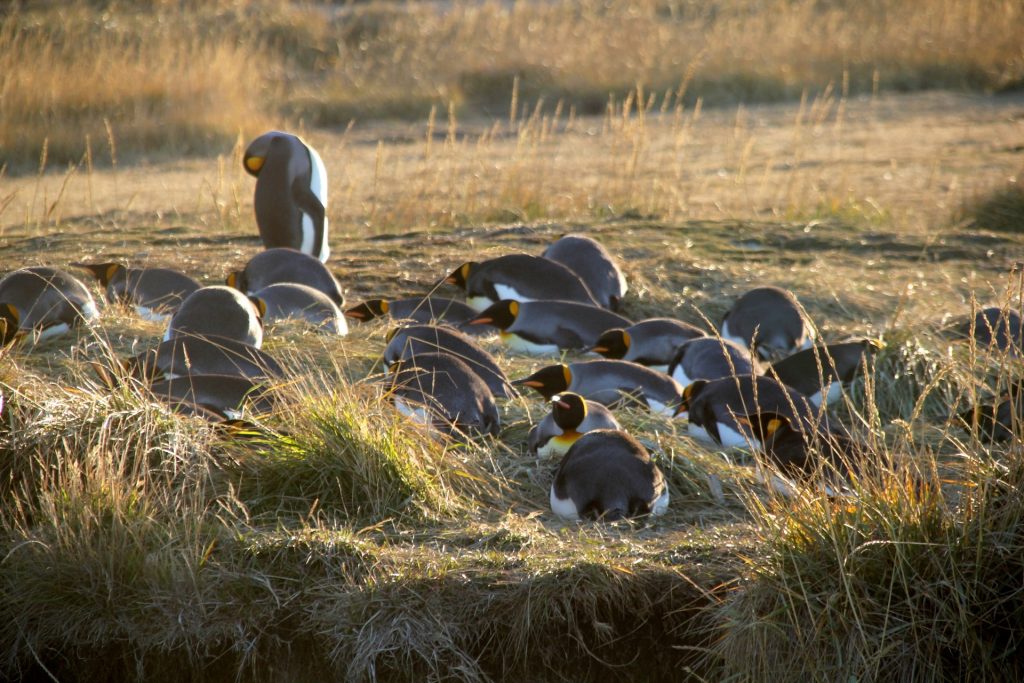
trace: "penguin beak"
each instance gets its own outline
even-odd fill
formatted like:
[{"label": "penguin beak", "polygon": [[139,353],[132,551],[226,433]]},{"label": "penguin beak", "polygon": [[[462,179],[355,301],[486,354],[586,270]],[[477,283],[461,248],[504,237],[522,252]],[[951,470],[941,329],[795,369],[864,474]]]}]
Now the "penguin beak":
[{"label": "penguin beak", "polygon": [[602,354],[606,353],[609,349],[607,347],[598,345],[600,346],[595,346],[590,349],[590,351],[595,353]]},{"label": "penguin beak", "polygon": [[245,167],[252,173],[258,173],[261,169],[265,161],[265,157],[255,156],[250,156],[245,159]]},{"label": "penguin beak", "polygon": [[350,309],[343,312],[345,317],[352,318],[358,320],[363,320],[364,316],[362,312],[354,309]]},{"label": "penguin beak", "polygon": [[542,381],[526,378],[515,380],[509,382],[513,385],[518,386],[527,386],[533,388],[541,388],[544,386]]},{"label": "penguin beak", "polygon": [[472,325],[485,324],[493,324],[493,318],[485,316],[481,316],[468,321],[464,324]]},{"label": "penguin beak", "polygon": [[688,404],[683,400],[676,408],[673,414],[673,418],[681,418],[679,417],[688,418]]},{"label": "penguin beak", "polygon": [[559,407],[568,410],[570,409],[570,405],[567,403],[563,401],[555,401],[554,403]]}]

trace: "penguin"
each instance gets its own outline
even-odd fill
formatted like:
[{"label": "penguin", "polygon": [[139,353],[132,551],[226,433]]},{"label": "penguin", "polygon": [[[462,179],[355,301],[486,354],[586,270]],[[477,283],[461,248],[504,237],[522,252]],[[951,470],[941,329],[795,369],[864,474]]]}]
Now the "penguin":
[{"label": "penguin", "polygon": [[653,318],[638,322],[625,328],[608,330],[599,337],[595,345],[591,350],[609,359],[619,359],[635,362],[661,372],[666,372],[680,344],[691,339],[705,336],[706,332],[695,325],[668,318]]},{"label": "penguin", "polygon": [[998,396],[980,403],[959,413],[957,417],[965,429],[971,432],[977,431],[978,437],[983,441],[991,443],[1005,442],[1020,436],[1024,431],[1022,427],[1024,423],[1024,381],[1018,380],[1010,384],[1007,390]]},{"label": "penguin", "polygon": [[604,331],[617,327],[628,326],[631,322],[620,315],[599,307],[567,301],[535,301],[523,302],[507,299],[493,304],[466,325],[489,325],[499,328],[501,341],[512,350],[539,355],[551,354],[558,355],[562,350],[585,349],[593,346]]},{"label": "penguin", "polygon": [[639,401],[646,405],[651,412],[668,416],[672,416],[682,394],[682,387],[670,377],[635,363],[618,360],[596,360],[567,364],[558,364],[547,366],[522,379],[513,381],[512,385],[524,385],[535,389],[549,401],[555,394],[568,391],[580,394],[585,398],[610,407]]},{"label": "penguin", "polygon": [[186,333],[193,336],[223,337],[246,343],[258,348],[262,345],[263,334],[261,318],[261,312],[255,303],[236,290],[225,286],[208,286],[195,291],[184,300],[176,313],[171,317],[163,341],[169,340],[180,334]]},{"label": "penguin", "polygon": [[451,328],[426,325],[412,325],[393,329],[386,335],[387,343],[383,358],[387,364],[421,354],[443,351],[450,353],[469,365],[472,370],[477,373],[496,397],[511,398],[516,394],[505,374],[499,367],[492,356],[468,336]]},{"label": "penguin", "polygon": [[307,285],[324,293],[340,308],[344,306],[344,297],[340,286],[335,278],[325,266],[315,258],[289,248],[266,249],[250,259],[241,271],[235,271],[229,274],[226,280],[227,285],[250,295],[269,285],[279,283],[294,283]]},{"label": "penguin", "polygon": [[683,388],[698,379],[710,380],[737,375],[762,374],[762,369],[756,359],[752,358],[746,348],[724,338],[711,336],[696,338],[685,342],[679,346],[668,368],[668,372]]},{"label": "penguin", "polygon": [[441,281],[456,286],[466,291],[466,303],[479,313],[502,299],[512,299],[522,302],[540,300],[563,300],[599,306],[590,291],[579,277],[566,266],[551,260],[525,254],[511,254],[481,262],[466,262]]},{"label": "penguin", "polygon": [[571,520],[587,518],[611,521],[648,514],[659,515],[666,511],[669,503],[669,494],[664,475],[651,459],[645,448],[629,434],[616,430],[595,430],[584,435],[573,444],[560,463],[550,490],[549,498],[552,511],[561,518]]},{"label": "penguin", "polygon": [[392,400],[399,411],[451,437],[457,438],[461,435],[486,434],[496,437],[500,430],[500,419],[492,393],[476,373],[464,362],[449,352],[420,353],[409,359],[395,361],[390,367],[391,377],[390,389]]},{"label": "penguin", "polygon": [[129,268],[119,263],[110,262],[97,264],[73,263],[74,266],[85,269],[92,273],[106,291],[107,302],[113,303],[125,303],[134,307],[136,313],[145,319],[158,322],[163,322],[174,313],[187,296],[201,287],[196,280],[176,270],[164,268]]},{"label": "penguin", "polygon": [[585,284],[599,304],[606,309],[618,310],[621,300],[628,288],[626,280],[615,260],[599,242],[587,236],[575,234],[569,234],[560,238],[546,248],[541,257],[561,263],[575,273]]},{"label": "penguin", "polygon": [[489,329],[464,325],[479,313],[465,303],[444,297],[425,296],[390,300],[372,299],[344,311],[346,317],[365,322],[386,315],[397,321],[409,321],[421,324],[446,324],[466,334],[473,335],[490,334]]},{"label": "penguin", "polygon": [[[66,334],[74,327],[83,322],[91,322],[100,316],[93,298],[84,284],[70,274],[54,268],[38,266],[15,270],[0,278],[0,308],[7,323],[8,331],[6,335],[11,341],[20,331],[30,335],[37,342]],[[18,331],[10,331],[16,325]]]},{"label": "penguin", "polygon": [[853,439],[847,433],[824,427],[811,430],[806,428],[797,429],[790,418],[776,411],[757,411],[738,418],[738,423],[750,431],[756,441],[760,443],[766,458],[782,475],[804,481],[823,471],[830,479],[837,475],[845,479],[851,472],[851,467],[857,464],[852,460],[854,449]]},{"label": "penguin", "polygon": [[1014,308],[988,307],[978,312],[973,319],[963,323],[956,328],[956,332],[960,335],[967,338],[973,337],[978,346],[1003,352],[1010,352],[1016,355],[1020,354],[1022,347],[1021,324],[1021,313]]},{"label": "penguin", "polygon": [[282,378],[285,374],[283,368],[272,356],[256,347],[233,339],[180,334],[156,347],[124,361],[124,367],[131,376],[149,382],[189,375],[234,375],[256,380],[261,379]]},{"label": "penguin", "polygon": [[342,336],[348,334],[348,326],[344,316],[338,306],[324,293],[306,285],[295,283],[276,283],[260,289],[250,296],[263,313],[264,323],[296,318],[304,320],[322,332]]},{"label": "penguin", "polygon": [[676,417],[687,417],[689,435],[702,441],[728,448],[741,448],[760,447],[748,424],[741,423],[737,417],[756,412],[775,412],[789,419],[795,429],[803,430],[813,423],[813,414],[805,397],[773,378],[755,375],[744,375],[710,380],[696,380],[686,387],[676,410]]},{"label": "penguin", "polygon": [[261,239],[266,248],[289,247],[316,258],[325,264],[329,257],[327,202],[327,174],[322,160],[314,149],[297,136],[277,131],[271,131],[258,137],[249,144],[242,160],[246,171],[257,178],[254,197],[254,209]]},{"label": "penguin", "polygon": [[796,297],[789,291],[776,287],[767,286],[753,289],[742,295],[725,315],[720,326],[721,336],[732,341],[745,348],[754,348],[760,358],[776,360],[803,349],[809,348],[814,339],[814,331],[804,316]]},{"label": "penguin", "polygon": [[861,369],[867,354],[881,348],[881,343],[870,338],[847,342],[814,347],[800,351],[772,364],[765,372],[806,396],[816,408],[821,407],[823,399],[827,405],[832,405],[839,400],[843,386],[853,381]]},{"label": "penguin", "polygon": [[275,405],[273,396],[260,381],[234,375],[213,375],[191,374],[158,381],[149,386],[150,393],[158,400],[177,410],[183,410],[189,414],[190,406],[195,405],[230,418],[239,417],[243,405],[259,413],[271,412]]},{"label": "penguin", "polygon": [[564,455],[571,445],[585,433],[598,429],[609,429],[620,430],[621,426],[608,409],[599,403],[588,401],[578,394],[571,392],[563,392],[553,396],[550,401],[551,412],[530,430],[528,437],[528,450],[533,456],[546,457]]}]

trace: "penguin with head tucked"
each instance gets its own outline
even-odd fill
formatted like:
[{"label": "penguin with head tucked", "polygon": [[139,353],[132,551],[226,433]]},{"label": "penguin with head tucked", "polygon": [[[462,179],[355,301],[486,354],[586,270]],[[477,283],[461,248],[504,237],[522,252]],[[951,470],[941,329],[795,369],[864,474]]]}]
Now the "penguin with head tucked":
[{"label": "penguin with head tucked", "polygon": [[965,321],[956,328],[958,335],[968,338],[973,337],[978,346],[985,349],[1011,353],[1018,356],[1022,349],[1022,325],[1020,312],[1013,308],[992,306],[982,309],[975,315],[974,319]]},{"label": "penguin with head tucked", "polygon": [[524,254],[510,254],[480,262],[466,262],[447,276],[440,282],[454,285],[466,291],[466,303],[477,311],[482,311],[501,300],[509,299],[521,302],[544,300],[574,301],[595,306],[599,305],[590,291],[577,274],[562,264],[545,258]]},{"label": "penguin with head tucked", "polygon": [[261,238],[266,248],[289,247],[318,258],[323,263],[329,258],[327,206],[327,174],[323,163],[316,151],[296,135],[271,130],[251,142],[245,152],[243,162],[246,171],[257,178],[254,199],[255,214]]},{"label": "penguin with head tucked", "polygon": [[587,433],[574,443],[561,461],[550,490],[549,500],[553,512],[563,519],[574,520],[589,518],[610,521],[647,514],[659,515],[666,511],[669,503],[669,493],[664,476],[641,444],[627,433],[615,430],[596,430]]},{"label": "penguin with head tucked", "polygon": [[110,262],[95,264],[77,263],[71,264],[91,272],[105,289],[107,300],[111,303],[123,302],[134,307],[137,313],[145,319],[162,321],[175,312],[185,298],[201,286],[196,280],[176,270],[164,268],[130,268],[119,263]]},{"label": "penguin with head tucked", "polygon": [[720,327],[721,336],[735,342],[745,348],[754,348],[761,359],[778,360],[799,350],[809,348],[815,337],[814,331],[804,314],[797,299],[790,291],[770,286],[756,287],[742,295],[725,315]]},{"label": "penguin with head tucked", "polygon": [[455,356],[468,365],[486,384],[494,396],[508,398],[515,396],[515,391],[491,354],[477,344],[474,340],[454,329],[442,326],[418,325],[411,325],[392,329],[386,337],[388,343],[383,356],[385,363],[391,364],[398,360],[412,358],[423,353],[445,352]]},{"label": "penguin with head tucked", "polygon": [[705,336],[705,331],[691,324],[668,318],[653,318],[638,322],[628,327],[608,330],[599,337],[592,351],[610,359],[620,359],[638,363],[662,372],[667,372],[680,344],[692,339]]},{"label": "penguin with head tucked", "polygon": [[338,306],[324,293],[306,285],[295,283],[275,283],[256,291],[251,297],[263,313],[264,322],[269,323],[281,320],[295,319],[302,320],[323,333],[343,336],[348,333],[348,326],[345,318]]},{"label": "penguin with head tucked", "polygon": [[594,345],[601,334],[609,329],[630,325],[631,321],[609,310],[595,306],[567,301],[540,301],[520,302],[513,300],[501,300],[483,311],[466,325],[488,325],[499,328],[501,341],[513,350],[534,354],[558,354],[562,350],[587,348]]},{"label": "penguin with head tucked", "polygon": [[419,296],[396,299],[370,299],[343,312],[346,317],[363,322],[386,316],[396,321],[409,321],[422,324],[445,324],[454,327],[467,334],[476,335],[489,334],[490,330],[477,326],[471,326],[464,324],[477,316],[477,311],[462,302],[447,298],[430,296]]},{"label": "penguin with head tucked", "polygon": [[167,341],[180,334],[231,339],[258,347],[262,345],[263,336],[261,312],[254,302],[236,290],[226,286],[210,286],[201,288],[187,297],[178,310],[170,320],[163,341]]},{"label": "penguin with head tucked", "polygon": [[8,342],[20,332],[33,335],[36,341],[40,341],[65,334],[82,322],[90,322],[100,315],[90,292],[78,279],[66,272],[48,267],[29,267],[10,272],[0,279],[0,309],[6,322]]},{"label": "penguin with head tucked", "polygon": [[289,283],[302,284],[318,290],[328,296],[339,308],[344,306],[344,296],[338,282],[329,270],[315,258],[290,248],[274,248],[258,253],[249,260],[242,270],[232,272],[227,276],[226,285],[250,295],[270,285],[280,283]]},{"label": "penguin with head tucked", "polygon": [[602,307],[617,311],[622,298],[627,290],[627,283],[623,274],[615,260],[599,242],[585,235],[570,234],[562,237],[547,247],[543,253],[543,257],[560,263],[566,266],[580,277]]}]

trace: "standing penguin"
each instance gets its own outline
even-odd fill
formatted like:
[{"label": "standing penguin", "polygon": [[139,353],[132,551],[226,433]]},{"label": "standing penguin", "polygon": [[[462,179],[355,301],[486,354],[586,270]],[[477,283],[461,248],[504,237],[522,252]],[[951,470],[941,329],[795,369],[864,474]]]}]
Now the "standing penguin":
[{"label": "standing penguin", "polygon": [[270,131],[253,140],[245,151],[243,162],[246,171],[257,178],[254,199],[255,214],[261,238],[266,248],[291,247],[326,262],[329,256],[327,207],[327,174],[323,163],[316,151],[297,136],[277,131]]}]

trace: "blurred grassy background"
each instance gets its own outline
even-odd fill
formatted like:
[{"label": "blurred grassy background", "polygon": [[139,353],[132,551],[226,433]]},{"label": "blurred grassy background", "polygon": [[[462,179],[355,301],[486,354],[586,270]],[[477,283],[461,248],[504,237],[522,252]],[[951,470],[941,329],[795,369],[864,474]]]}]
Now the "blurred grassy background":
[{"label": "blurred grassy background", "polygon": [[347,126],[352,120],[425,119],[433,107],[462,116],[518,117],[542,102],[570,113],[603,113],[611,97],[620,101],[642,84],[648,105],[661,111],[701,98],[706,105],[776,101],[820,93],[830,86],[843,94],[945,88],[993,92],[1019,88],[1024,80],[1024,11],[1018,3],[1002,0],[866,0],[675,0],[536,2],[377,2],[334,4],[261,0],[81,2],[36,2],[6,4],[0,14],[0,152],[9,172],[35,167],[44,152],[51,161],[78,161],[86,154],[104,158],[196,154],[229,148],[240,132],[245,138],[272,126]]}]

